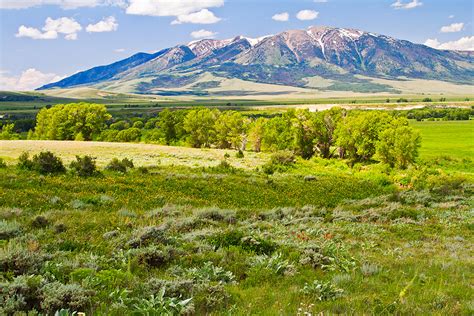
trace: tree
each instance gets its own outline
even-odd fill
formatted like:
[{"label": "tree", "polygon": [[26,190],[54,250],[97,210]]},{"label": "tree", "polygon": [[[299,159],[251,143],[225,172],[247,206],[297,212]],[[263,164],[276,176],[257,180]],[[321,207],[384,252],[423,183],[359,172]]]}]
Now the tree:
[{"label": "tree", "polygon": [[314,114],[313,114],[307,110],[299,110],[295,112],[295,116],[292,120],[293,146],[295,153],[305,159],[309,159],[314,155],[315,151],[315,131],[313,121]]},{"label": "tree", "polygon": [[292,127],[292,121],[295,116],[295,110],[286,111],[282,116],[278,116],[271,119],[265,125],[264,138],[263,136],[262,144],[265,149],[272,151],[284,150],[289,149],[293,149],[294,137]]},{"label": "tree", "polygon": [[209,147],[214,142],[216,133],[215,130],[215,123],[219,116],[220,115],[218,110],[200,109],[202,110],[193,110],[189,112],[184,119],[184,128],[188,135],[188,142],[192,147],[196,148],[205,147]]},{"label": "tree", "polygon": [[253,122],[250,127],[249,132],[249,139],[252,145],[253,150],[256,152],[260,152],[262,147],[262,143],[265,131],[265,126],[268,121],[267,119],[263,118],[259,118]]},{"label": "tree", "polygon": [[329,158],[333,157],[334,153],[331,149],[335,143],[335,132],[338,125],[346,114],[344,110],[340,108],[336,107],[326,111],[318,112],[315,114],[312,123],[315,136],[315,145],[316,149],[319,153],[322,158]]},{"label": "tree", "polygon": [[20,139],[20,135],[14,131],[14,124],[12,123],[10,124],[5,124],[2,128],[0,132],[0,140],[11,140]]},{"label": "tree", "polygon": [[231,148],[238,149],[242,143],[243,138],[244,126],[244,122],[243,118],[241,114],[235,111],[225,111],[220,115],[215,123],[215,139],[217,147],[224,149]]},{"label": "tree", "polygon": [[40,110],[36,118],[35,137],[39,139],[74,140],[79,133],[84,140],[90,140],[106,128],[106,121],[110,119],[111,115],[107,111],[104,105],[99,104],[79,103],[73,103],[71,104],[62,104],[56,105],[48,109],[46,108]]},{"label": "tree", "polygon": [[377,145],[377,157],[383,162],[388,164],[392,167],[404,169],[408,167],[408,165],[414,163],[417,157],[421,141],[420,134],[412,128],[408,126],[408,121],[405,119],[396,119],[391,122],[390,126],[381,132],[380,136],[380,140]]},{"label": "tree", "polygon": [[337,139],[337,144],[340,148],[340,154],[341,158],[349,158],[355,161],[367,161],[371,159],[376,152],[376,145],[379,139],[379,134],[390,122],[392,118],[389,114],[380,112],[360,112],[346,117],[337,127],[335,132]]},{"label": "tree", "polygon": [[170,145],[178,141],[183,137],[184,133],[183,127],[184,115],[185,111],[170,111],[168,108],[159,113],[159,121],[157,122],[157,126],[159,129],[165,144]]}]

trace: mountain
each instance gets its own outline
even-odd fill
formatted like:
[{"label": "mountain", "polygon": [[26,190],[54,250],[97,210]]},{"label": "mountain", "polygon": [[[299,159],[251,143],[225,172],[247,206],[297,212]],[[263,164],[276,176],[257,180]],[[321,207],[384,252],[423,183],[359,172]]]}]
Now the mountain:
[{"label": "mountain", "polygon": [[[109,65],[97,67],[81,72],[57,82],[42,86],[39,90],[58,88],[91,87],[108,91],[165,95],[226,95],[237,94],[241,86],[257,87],[266,84],[305,89],[365,92],[398,92],[394,85],[386,84],[391,82],[411,80],[435,80],[458,84],[472,85],[474,77],[474,52],[443,51],[386,36],[353,29],[326,27],[311,27],[306,30],[291,30],[275,35],[254,39],[241,36],[225,40],[205,39],[162,50],[154,54],[139,53],[121,61]],[[225,87],[230,82],[234,83],[234,88]],[[272,93],[278,94],[277,87]]]}]

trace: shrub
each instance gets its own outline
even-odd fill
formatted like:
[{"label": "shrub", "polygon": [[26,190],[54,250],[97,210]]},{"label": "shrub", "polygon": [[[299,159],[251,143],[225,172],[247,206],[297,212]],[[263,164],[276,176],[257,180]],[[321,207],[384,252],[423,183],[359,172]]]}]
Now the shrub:
[{"label": "shrub", "polygon": [[236,153],[235,157],[240,159],[244,158],[244,154],[242,150],[240,150]]},{"label": "shrub", "polygon": [[160,268],[166,265],[176,257],[176,253],[174,249],[171,248],[165,249],[155,246],[149,246],[151,247],[143,248],[139,249],[132,252],[135,256],[139,264],[145,265],[149,267]]},{"label": "shrub", "polygon": [[343,290],[338,288],[329,282],[323,282],[316,280],[311,283],[305,283],[304,287],[301,289],[301,293],[305,295],[311,296],[316,298],[317,300],[322,301],[334,300],[342,296],[344,292]]},{"label": "shrub", "polygon": [[214,221],[227,223],[232,224],[236,223],[236,212],[231,210],[224,210],[217,208],[204,208],[196,211],[196,214],[198,218],[203,219],[208,219]]},{"label": "shrub", "polygon": [[18,158],[17,168],[18,168],[22,170],[33,170],[33,164],[31,160],[29,158],[29,153],[27,152],[23,152]]},{"label": "shrub", "polygon": [[125,171],[126,173],[128,168],[134,168],[133,161],[127,158],[120,160],[116,158],[113,158],[106,167],[106,170],[108,170],[125,173]]},{"label": "shrub", "polygon": [[217,248],[228,248],[231,246],[237,246],[247,251],[253,252],[257,254],[269,254],[274,252],[276,248],[276,244],[270,241],[264,239],[257,236],[246,236],[243,232],[236,230],[233,230],[221,233],[209,237],[208,240],[210,244]]},{"label": "shrub", "polygon": [[40,269],[43,265],[44,261],[49,257],[38,251],[31,250],[22,245],[18,243],[14,243],[11,241],[4,250],[0,252],[0,270],[3,272],[8,272],[14,275],[31,274],[38,274]]},{"label": "shrub", "polygon": [[32,161],[32,165],[33,169],[41,174],[55,174],[62,173],[66,171],[61,159],[53,154],[52,152],[46,151],[33,156]]},{"label": "shrub", "polygon": [[17,236],[21,234],[22,231],[20,225],[15,221],[11,221],[1,220],[0,223],[0,240],[4,240],[12,238]]},{"label": "shrub", "polygon": [[293,164],[296,162],[294,153],[290,151],[279,151],[271,155],[270,160],[271,164],[284,166],[288,166]]},{"label": "shrub", "polygon": [[81,287],[79,284],[63,284],[59,282],[54,282],[45,285],[42,289],[42,294],[41,296],[42,300],[41,307],[49,313],[53,313],[55,311],[63,308],[67,308],[76,311],[86,311],[90,306],[91,299],[94,293]]},{"label": "shrub", "polygon": [[132,239],[127,242],[128,246],[132,248],[137,248],[142,246],[146,246],[151,243],[158,243],[165,244],[169,241],[166,236],[166,232],[168,228],[165,224],[160,226],[154,226],[144,227],[134,232]]},{"label": "shrub", "polygon": [[0,158],[0,169],[3,169],[7,167],[7,165],[3,158]]},{"label": "shrub", "polygon": [[43,216],[39,215],[34,218],[31,223],[32,227],[37,228],[42,228],[46,227],[50,224],[48,220]]},{"label": "shrub", "polygon": [[69,166],[73,171],[75,173],[79,176],[82,177],[87,177],[97,175],[98,173],[96,165],[95,158],[86,155],[82,157],[76,155],[76,161],[72,161]]},{"label": "shrub", "polygon": [[40,300],[41,288],[44,283],[44,279],[40,276],[28,275],[22,275],[17,277],[16,277],[9,283],[0,283],[0,288],[2,289],[2,293],[0,297],[0,304],[4,309],[0,308],[0,314],[12,315],[22,311],[26,312],[31,310],[40,308]]}]

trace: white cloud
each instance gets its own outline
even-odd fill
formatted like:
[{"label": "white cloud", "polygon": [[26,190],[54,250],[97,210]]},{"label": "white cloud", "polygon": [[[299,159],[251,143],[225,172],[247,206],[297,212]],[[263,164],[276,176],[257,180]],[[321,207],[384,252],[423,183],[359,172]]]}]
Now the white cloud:
[{"label": "white cloud", "polygon": [[305,21],[308,20],[313,20],[317,18],[319,14],[319,12],[312,10],[302,10],[297,13],[297,19]]},{"label": "white cloud", "polygon": [[116,31],[118,28],[118,24],[115,18],[116,17],[110,16],[95,24],[90,24],[86,27],[86,31],[90,33],[95,32],[109,32]]},{"label": "white cloud", "polygon": [[471,37],[463,37],[457,40],[443,43],[439,43],[438,39],[428,39],[424,44],[433,48],[444,50],[453,50],[470,51],[474,51],[474,36],[469,36]]},{"label": "white cloud", "polygon": [[191,36],[192,37],[196,39],[207,38],[214,38],[217,33],[202,29],[201,30],[195,31],[190,34]]},{"label": "white cloud", "polygon": [[315,3],[326,3],[329,1],[327,0],[314,0]]},{"label": "white cloud", "polygon": [[81,31],[82,29],[81,25],[72,18],[62,17],[57,19],[53,19],[48,16],[41,32],[39,29],[22,25],[19,28],[16,37],[29,37],[33,39],[54,39],[58,38],[58,34],[64,34],[66,40],[77,40],[77,32]]},{"label": "white cloud", "polygon": [[187,23],[200,24],[213,24],[219,22],[221,19],[215,16],[213,12],[212,12],[207,9],[203,9],[199,11],[194,13],[186,14],[177,16],[176,20],[172,21],[171,25]]},{"label": "white cloud", "polygon": [[203,9],[214,7],[220,7],[224,5],[224,0],[130,0],[130,4],[125,13],[138,15],[159,16],[173,16],[188,15],[199,11]]},{"label": "white cloud", "polygon": [[115,49],[114,52],[118,53],[122,53],[126,51],[126,49],[122,48],[117,48],[119,49]]},{"label": "white cloud", "polygon": [[453,23],[447,26],[443,26],[440,30],[440,32],[445,33],[451,33],[458,32],[462,31],[464,27],[464,23]]},{"label": "white cloud", "polygon": [[46,5],[54,5],[59,6],[64,9],[74,9],[82,7],[95,7],[101,5],[105,5],[124,6],[127,0],[0,0],[0,9],[24,9],[28,8],[41,6]]},{"label": "white cloud", "polygon": [[8,75],[8,72],[4,71],[0,71],[0,90],[26,91],[33,90],[42,86],[43,85],[61,80],[63,78],[53,73],[43,73],[33,68],[23,71],[21,75],[17,77]]},{"label": "white cloud", "polygon": [[449,19],[452,19],[456,16],[453,15],[448,16]]},{"label": "white cloud", "polygon": [[284,13],[279,13],[272,16],[272,19],[276,21],[283,22],[285,22],[289,20],[289,13],[287,12],[282,12]]},{"label": "white cloud", "polygon": [[408,2],[406,3],[401,0],[397,0],[396,2],[392,3],[391,7],[395,8],[396,9],[412,9],[423,5],[423,3],[418,0],[413,0],[410,2]]},{"label": "white cloud", "polygon": [[21,25],[18,30],[17,34],[14,36],[19,37],[28,37],[34,39],[55,39],[58,37],[58,33],[53,31],[47,32],[42,32],[36,28],[24,26],[25,25]]}]

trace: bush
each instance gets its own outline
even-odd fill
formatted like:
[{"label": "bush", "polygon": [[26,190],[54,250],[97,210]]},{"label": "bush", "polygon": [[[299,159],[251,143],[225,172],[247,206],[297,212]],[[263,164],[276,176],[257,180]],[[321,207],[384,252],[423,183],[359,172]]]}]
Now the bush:
[{"label": "bush", "polygon": [[0,158],[0,169],[6,168],[7,166],[7,165],[3,158]]},{"label": "bush", "polygon": [[5,220],[1,220],[0,223],[0,240],[6,240],[17,236],[21,234],[22,231],[20,225],[15,221],[10,222]]},{"label": "bush", "polygon": [[240,159],[244,158],[244,154],[242,150],[240,150],[236,153],[235,157]]},{"label": "bush", "polygon": [[48,220],[43,216],[39,215],[34,218],[31,223],[32,227],[37,228],[42,228],[46,227],[50,224]]},{"label": "bush", "polygon": [[286,275],[293,274],[294,270],[293,264],[292,266],[289,261],[284,259],[280,253],[278,253],[272,256],[262,255],[264,256],[258,256],[253,259],[253,265],[252,263],[253,268],[258,270],[262,269],[266,269],[270,271],[276,275]]},{"label": "bush", "polygon": [[21,311],[26,312],[35,309],[39,309],[41,300],[40,301],[41,288],[44,283],[44,279],[40,276],[34,276],[20,275],[22,276],[15,277],[11,283],[0,283],[0,287],[2,290],[0,301],[0,314],[13,315]]},{"label": "bush", "polygon": [[0,252],[0,269],[3,273],[8,272],[14,275],[31,274],[38,274],[40,269],[47,258],[47,256],[40,252],[28,249],[22,245],[17,243],[12,243],[11,240],[6,249]]},{"label": "bush", "polygon": [[42,294],[41,296],[42,300],[41,307],[49,313],[53,313],[57,310],[64,308],[67,308],[74,311],[87,311],[90,307],[91,299],[94,293],[81,287],[79,284],[63,284],[59,282],[54,282],[45,285],[42,289]]},{"label": "bush", "polygon": [[113,158],[106,167],[105,169],[107,170],[125,173],[125,171],[126,173],[128,168],[134,168],[133,161],[127,158],[120,160],[116,158]]},{"label": "bush", "polygon": [[212,262],[205,262],[202,266],[188,269],[183,269],[178,266],[174,267],[173,271],[172,271],[174,275],[187,278],[199,283],[219,282],[220,283],[234,283],[235,278],[231,271],[227,271],[223,268],[218,266],[214,266]]},{"label": "bush", "polygon": [[22,170],[29,170],[29,171],[33,170],[33,164],[31,160],[29,158],[29,153],[27,152],[23,152],[18,158],[17,168],[18,168]]},{"label": "bush", "polygon": [[56,156],[51,152],[45,151],[33,156],[31,163],[32,163],[32,169],[42,174],[55,174],[64,173],[66,170],[60,158]]},{"label": "bush", "polygon": [[210,244],[217,248],[228,248],[231,246],[238,246],[244,250],[258,254],[270,254],[274,252],[276,248],[276,244],[272,242],[262,238],[255,236],[246,236],[242,231],[232,230],[211,236],[208,240]]},{"label": "bush", "polygon": [[294,153],[290,151],[279,151],[271,155],[270,160],[271,164],[284,166],[289,166],[295,163],[296,162]]},{"label": "bush", "polygon": [[69,166],[73,171],[75,173],[79,176],[82,177],[87,177],[97,175],[98,173],[96,165],[95,158],[86,155],[82,157],[76,155],[76,161],[72,161]]}]

